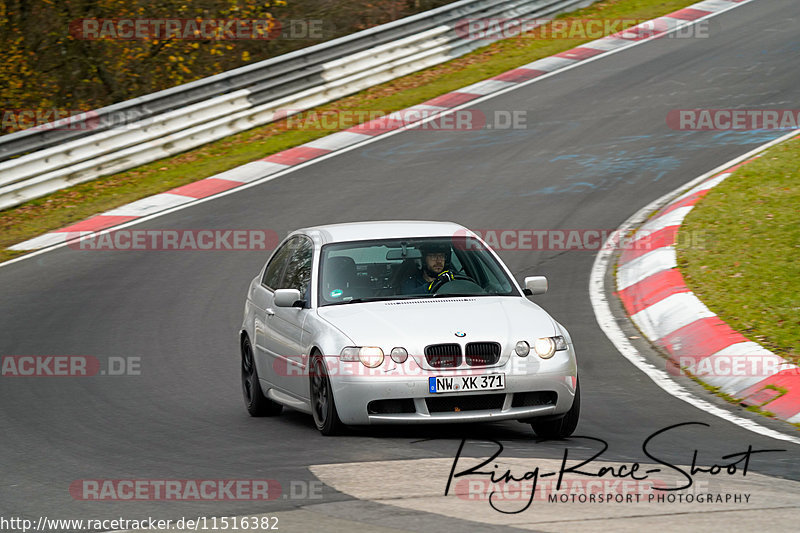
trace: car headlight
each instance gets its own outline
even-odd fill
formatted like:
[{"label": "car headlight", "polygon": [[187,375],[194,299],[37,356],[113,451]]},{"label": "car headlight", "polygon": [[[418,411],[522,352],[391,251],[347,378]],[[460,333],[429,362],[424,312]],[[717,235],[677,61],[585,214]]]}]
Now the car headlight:
[{"label": "car headlight", "polygon": [[521,357],[525,357],[529,354],[530,350],[530,345],[526,341],[522,340],[516,343],[515,348],[515,353]]},{"label": "car headlight", "polygon": [[384,353],[380,347],[374,347],[366,346],[364,347],[347,347],[343,348],[340,354],[340,360],[352,362],[360,361],[365,366],[369,368],[375,368],[381,365],[384,360]]},{"label": "car headlight", "polygon": [[391,359],[396,363],[401,364],[407,360],[408,356],[408,352],[402,347],[396,347],[391,350],[390,355]]},{"label": "car headlight", "polygon": [[355,362],[359,361],[358,355],[359,353],[360,347],[346,347],[341,350],[340,356],[340,360],[348,362]]},{"label": "car headlight", "polygon": [[567,345],[564,336],[555,336],[553,337],[545,337],[536,339],[534,345],[534,349],[539,356],[544,359],[552,358],[556,351],[567,350]]}]

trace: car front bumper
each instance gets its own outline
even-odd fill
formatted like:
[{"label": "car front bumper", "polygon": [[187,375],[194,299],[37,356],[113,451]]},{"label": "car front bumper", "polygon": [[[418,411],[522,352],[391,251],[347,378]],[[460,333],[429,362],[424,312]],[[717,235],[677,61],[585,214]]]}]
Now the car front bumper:
[{"label": "car front bumper", "polygon": [[[551,360],[543,361],[534,357],[516,364],[470,370],[477,373],[505,373],[505,388],[501,390],[476,391],[456,393],[429,393],[428,378],[432,376],[458,376],[470,372],[463,370],[435,371],[416,369],[413,375],[394,376],[391,371],[379,376],[332,376],[331,381],[338,414],[344,424],[359,425],[405,423],[454,423],[522,419],[567,413],[573,402],[578,371],[571,345],[568,351],[560,352]],[[368,412],[370,402],[381,400],[402,400],[408,412]],[[534,405],[513,405],[523,403],[518,395],[524,393],[555,393],[547,395],[551,400],[546,403]],[[490,408],[481,408],[482,400],[481,396],[493,396]],[[438,406],[432,409],[428,399],[439,399]],[[451,406],[446,411],[442,405]]]}]

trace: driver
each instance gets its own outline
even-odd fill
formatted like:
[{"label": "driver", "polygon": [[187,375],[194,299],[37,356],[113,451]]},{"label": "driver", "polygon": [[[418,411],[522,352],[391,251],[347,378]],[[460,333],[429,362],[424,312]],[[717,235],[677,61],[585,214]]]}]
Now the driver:
[{"label": "driver", "polygon": [[451,251],[448,245],[441,243],[429,243],[420,246],[422,268],[406,279],[402,282],[400,292],[403,294],[423,294],[432,292],[433,287],[438,286],[445,282],[454,280],[454,275],[448,268]]}]

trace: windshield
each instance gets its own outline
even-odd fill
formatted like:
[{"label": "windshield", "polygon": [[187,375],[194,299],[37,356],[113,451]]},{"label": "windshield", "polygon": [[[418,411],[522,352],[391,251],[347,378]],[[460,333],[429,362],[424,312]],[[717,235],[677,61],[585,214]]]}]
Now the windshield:
[{"label": "windshield", "polygon": [[467,296],[519,296],[512,281],[491,253],[477,240],[471,237],[443,238],[399,239],[337,243],[323,246],[320,267],[320,306],[372,301],[456,295]]}]

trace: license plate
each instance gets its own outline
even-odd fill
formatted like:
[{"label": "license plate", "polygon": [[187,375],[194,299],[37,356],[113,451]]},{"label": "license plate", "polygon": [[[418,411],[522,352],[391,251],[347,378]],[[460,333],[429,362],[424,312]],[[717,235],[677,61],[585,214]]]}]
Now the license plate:
[{"label": "license plate", "polygon": [[494,390],[501,390],[505,388],[505,374],[499,373],[474,376],[445,376],[429,377],[429,393],[437,393]]}]

